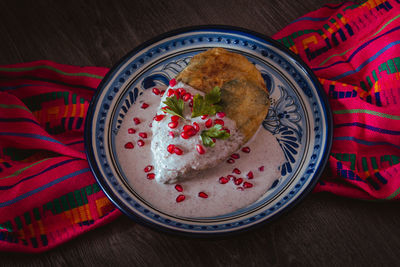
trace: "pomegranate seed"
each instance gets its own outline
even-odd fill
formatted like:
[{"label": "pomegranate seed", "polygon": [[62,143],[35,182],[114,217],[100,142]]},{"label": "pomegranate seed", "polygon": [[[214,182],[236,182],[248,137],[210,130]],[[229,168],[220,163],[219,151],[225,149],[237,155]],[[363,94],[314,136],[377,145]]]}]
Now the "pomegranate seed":
[{"label": "pomegranate seed", "polygon": [[145,143],[143,140],[138,140],[137,142],[138,146],[142,147],[143,145],[144,147]]},{"label": "pomegranate seed", "polygon": [[217,112],[216,116],[217,114],[217,117],[222,118],[224,118],[226,114],[223,112]]},{"label": "pomegranate seed", "polygon": [[154,118],[155,121],[160,121],[166,116],[161,114],[160,115],[156,115]]},{"label": "pomegranate seed", "polygon": [[170,122],[169,124],[168,122],[168,127],[172,129],[176,128],[178,126],[178,122]]},{"label": "pomegranate seed", "polygon": [[197,131],[195,129],[191,129],[186,132],[191,136],[192,136],[196,135]]},{"label": "pomegranate seed", "polygon": [[169,109],[167,106],[165,106],[161,108],[164,113],[167,113],[166,110]]},{"label": "pomegranate seed", "polygon": [[212,138],[213,143],[216,143],[216,138]]},{"label": "pomegranate seed", "polygon": [[144,168],[144,172],[147,172],[145,173],[152,171],[153,170],[153,166],[152,165],[148,165]]},{"label": "pomegranate seed", "polygon": [[243,147],[242,150],[242,152],[246,153],[250,153],[250,148],[248,147]]},{"label": "pomegranate seed", "polygon": [[184,132],[185,130],[185,132],[190,130],[194,130],[194,127],[190,125],[184,125],[183,130]]},{"label": "pomegranate seed", "polygon": [[165,90],[162,90],[160,93],[161,98],[165,93]]},{"label": "pomegranate seed", "polygon": [[235,168],[235,170],[234,168],[232,172],[236,174],[241,174],[241,171],[237,168]]},{"label": "pomegranate seed", "polygon": [[182,98],[185,102],[186,102],[191,99],[191,94],[189,93],[185,93]]},{"label": "pomegranate seed", "polygon": [[169,89],[167,92],[167,97],[171,97],[174,93],[174,90],[173,89]]},{"label": "pomegranate seed", "polygon": [[189,107],[193,107],[193,101],[191,99],[189,102]]},{"label": "pomegranate seed", "polygon": [[174,78],[170,80],[169,83],[170,86],[173,87],[176,85],[176,81]]},{"label": "pomegranate seed", "polygon": [[227,161],[227,163],[231,164],[235,163],[235,160],[231,158],[230,157]]},{"label": "pomegranate seed", "polygon": [[167,151],[172,154],[174,153],[174,151],[175,145],[171,144],[169,146],[168,144]]},{"label": "pomegranate seed", "polygon": [[128,131],[129,134],[133,134],[136,133],[136,130],[132,128],[129,128]]},{"label": "pomegranate seed", "polygon": [[253,184],[248,182],[244,182],[243,185],[244,188],[249,188],[253,187]]},{"label": "pomegranate seed", "polygon": [[198,195],[199,197],[204,198],[208,198],[208,195],[207,194],[203,192],[199,192]]},{"label": "pomegranate seed", "polygon": [[237,187],[236,189],[240,191],[243,191],[245,189],[242,187]]},{"label": "pomegranate seed", "polygon": [[204,154],[206,152],[203,146],[199,144],[197,144],[196,147],[197,152],[200,154]]},{"label": "pomegranate seed", "polygon": [[209,119],[205,122],[205,126],[208,128],[210,128],[212,125],[212,121],[213,120]]},{"label": "pomegranate seed", "polygon": [[139,136],[145,139],[146,137],[147,139],[147,133],[143,132],[141,132],[140,131]]},{"label": "pomegranate seed", "polygon": [[186,94],[186,90],[183,88],[178,88],[177,90],[181,96],[184,96]]},{"label": "pomegranate seed", "polygon": [[174,132],[170,131],[169,134],[170,137],[172,138],[176,137],[175,136]]},{"label": "pomegranate seed", "polygon": [[178,155],[182,155],[183,153],[183,152],[180,148],[175,146],[173,152],[174,150],[174,153]]},{"label": "pomegranate seed", "polygon": [[240,157],[240,155],[236,153],[235,153],[230,156],[234,159],[239,159]]},{"label": "pomegranate seed", "polygon": [[221,184],[225,184],[229,182],[229,179],[227,177],[223,177],[223,176],[219,178],[219,183]]},{"label": "pomegranate seed", "polygon": [[178,185],[175,185],[175,189],[179,192],[183,192],[183,188],[180,184],[176,184]]},{"label": "pomegranate seed", "polygon": [[152,180],[155,178],[155,174],[153,173],[148,173],[147,175],[147,179]]},{"label": "pomegranate seed", "polygon": [[179,121],[179,119],[180,117],[176,115],[175,115],[171,117],[171,121],[175,122]]},{"label": "pomegranate seed", "polygon": [[193,125],[194,129],[198,132],[200,129],[200,127],[197,122],[194,122]]},{"label": "pomegranate seed", "polygon": [[230,134],[230,130],[226,128],[221,129],[223,130],[229,134]]},{"label": "pomegranate seed", "polygon": [[180,134],[183,139],[187,139],[191,137],[188,132],[183,132]]},{"label": "pomegranate seed", "polygon": [[137,125],[141,123],[141,122],[139,118],[135,117],[134,119],[133,117],[133,120],[136,126]]},{"label": "pomegranate seed", "polygon": [[239,185],[243,182],[243,178],[236,178],[235,177],[234,182],[235,185]]},{"label": "pomegranate seed", "polygon": [[230,180],[236,179],[236,177],[232,175],[227,175],[227,178]]},{"label": "pomegranate seed", "polygon": [[158,95],[160,95],[161,91],[157,88],[153,88],[152,90],[153,94]]},{"label": "pomegranate seed", "polygon": [[203,120],[204,120],[209,116],[207,115],[202,115],[201,118]]},{"label": "pomegranate seed", "polygon": [[124,146],[126,149],[133,149],[134,148],[134,144],[131,142],[126,143]]},{"label": "pomegranate seed", "polygon": [[174,94],[178,100],[179,98],[180,100],[180,95],[177,89],[176,91],[175,89]]},{"label": "pomegranate seed", "polygon": [[259,169],[260,172],[263,172],[264,170],[264,166],[260,166]]},{"label": "pomegranate seed", "polygon": [[149,104],[145,103],[142,103],[141,108],[143,109],[147,109],[145,108],[149,107]]},{"label": "pomegranate seed", "polygon": [[179,202],[177,203],[184,201],[185,199],[185,195],[179,194],[181,195],[178,195],[177,199],[176,197],[176,202]]},{"label": "pomegranate seed", "polygon": [[253,172],[251,171],[249,172],[248,172],[246,176],[247,176],[248,179],[253,179],[254,177]]},{"label": "pomegranate seed", "polygon": [[215,119],[214,122],[216,124],[221,124],[219,125],[224,126],[224,121],[220,119]]}]

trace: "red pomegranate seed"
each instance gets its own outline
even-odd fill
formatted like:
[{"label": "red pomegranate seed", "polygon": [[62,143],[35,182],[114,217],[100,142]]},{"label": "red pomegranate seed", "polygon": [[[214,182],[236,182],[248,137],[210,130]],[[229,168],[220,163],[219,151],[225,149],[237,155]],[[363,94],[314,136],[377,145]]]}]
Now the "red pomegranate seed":
[{"label": "red pomegranate seed", "polygon": [[199,192],[198,195],[199,197],[204,198],[208,198],[208,195],[207,194],[203,192]]},{"label": "red pomegranate seed", "polygon": [[219,178],[219,183],[221,184],[225,184],[229,182],[229,179],[227,177],[223,177],[223,176]]},{"label": "red pomegranate seed", "polygon": [[215,119],[214,122],[216,124],[221,124],[219,125],[224,126],[224,121],[220,119]]},{"label": "red pomegranate seed", "polygon": [[181,134],[180,134],[183,139],[187,139],[191,137],[189,133],[187,132],[181,132]]},{"label": "red pomegranate seed", "polygon": [[241,171],[237,168],[235,168],[235,170],[234,168],[232,172],[236,174],[241,174]]},{"label": "red pomegranate seed", "polygon": [[264,170],[264,166],[260,166],[259,169],[260,172],[263,172]]},{"label": "red pomegranate seed", "polygon": [[227,178],[230,180],[236,179],[236,177],[232,175],[227,175]]},{"label": "red pomegranate seed", "polygon": [[230,156],[234,159],[239,159],[240,157],[240,155],[236,153],[235,153]]},{"label": "red pomegranate seed", "polygon": [[167,113],[166,110],[169,109],[167,106],[165,106],[161,108],[164,113]]},{"label": "red pomegranate seed", "polygon": [[185,132],[193,129],[194,131],[194,127],[190,125],[184,125],[183,130],[184,132],[185,130]]},{"label": "red pomegranate seed", "polygon": [[170,86],[173,87],[176,85],[176,81],[174,78],[170,80],[169,83]]},{"label": "red pomegranate seed", "polygon": [[176,128],[178,126],[178,122],[170,122],[169,124],[168,122],[168,127],[172,129]]},{"label": "red pomegranate seed", "polygon": [[179,121],[179,119],[180,117],[176,115],[175,115],[171,117],[171,121],[175,122]]},{"label": "red pomegranate seed", "polygon": [[189,107],[193,107],[193,101],[191,99],[189,102]]},{"label": "red pomegranate seed", "polygon": [[168,144],[167,151],[172,154],[174,153],[174,151],[175,145],[171,144],[169,146]]},{"label": "red pomegranate seed", "polygon": [[174,90],[173,89],[169,89],[167,92],[167,97],[171,97],[174,93]]},{"label": "red pomegranate seed", "polygon": [[201,118],[203,120],[207,119],[208,115],[202,115]]},{"label": "red pomegranate seed", "polygon": [[143,140],[138,140],[137,142],[138,146],[142,147],[143,145],[144,147],[145,143]]},{"label": "red pomegranate seed", "polygon": [[253,187],[253,184],[249,182],[244,182],[243,185],[244,188],[249,188]]},{"label": "red pomegranate seed", "polygon": [[216,138],[212,138],[213,143],[216,143]]},{"label": "red pomegranate seed", "polygon": [[198,132],[200,129],[200,127],[197,122],[194,122],[193,125],[194,129]]},{"label": "red pomegranate seed", "polygon": [[133,117],[133,120],[136,126],[137,125],[141,123],[141,122],[139,118],[135,117],[134,119]]},{"label": "red pomegranate seed", "polygon": [[147,175],[147,179],[152,180],[155,178],[155,174],[153,173],[148,173]]},{"label": "red pomegranate seed", "polygon": [[236,178],[235,177],[234,182],[235,185],[239,185],[243,182],[243,178]]},{"label": "red pomegranate seed", "polygon": [[231,158],[230,157],[227,161],[227,163],[231,164],[235,163],[235,160]]},{"label": "red pomegranate seed", "polygon": [[185,195],[179,194],[181,195],[178,195],[177,199],[176,197],[176,202],[179,202],[177,203],[184,201],[185,199]]},{"label": "red pomegranate seed", "polygon": [[158,95],[160,95],[161,91],[157,88],[153,88],[152,90],[153,94]]},{"label": "red pomegranate seed", "polygon": [[183,152],[180,148],[175,146],[173,152],[174,150],[174,153],[178,155],[182,155],[183,153]]},{"label": "red pomegranate seed", "polygon": [[186,102],[191,99],[191,94],[189,93],[185,93],[182,98],[185,102]]},{"label": "red pomegranate seed", "polygon": [[229,134],[230,134],[230,130],[226,128],[221,129],[225,131],[228,133]]},{"label": "red pomegranate seed", "polygon": [[142,103],[141,108],[143,109],[147,109],[145,108],[149,107],[149,104],[145,103]]},{"label": "red pomegranate seed", "polygon": [[177,90],[181,96],[184,96],[186,94],[186,90],[183,88],[178,88]]},{"label": "red pomegranate seed", "polygon": [[152,165],[148,165],[144,168],[144,172],[147,172],[145,173],[152,171],[153,170],[153,166]]},{"label": "red pomegranate seed", "polygon": [[141,132],[140,131],[139,136],[145,139],[146,137],[147,139],[147,133],[143,132]]},{"label": "red pomegranate seed", "polygon": [[170,137],[172,138],[176,137],[175,136],[174,132],[170,131],[169,134]]},{"label": "red pomegranate seed", "polygon": [[128,134],[132,134],[136,133],[136,130],[132,128],[129,128],[128,130]]},{"label": "red pomegranate seed", "polygon": [[213,120],[209,119],[205,122],[205,126],[208,128],[210,128],[212,125],[212,121]]},{"label": "red pomegranate seed", "polygon": [[180,184],[176,184],[178,185],[175,185],[175,189],[179,192],[183,192],[183,188]]},{"label": "red pomegranate seed", "polygon": [[199,144],[197,144],[196,147],[197,152],[200,154],[204,154],[206,152],[203,146]]},{"label": "red pomegranate seed", "polygon": [[179,98],[180,100],[180,95],[177,89],[176,91],[175,89],[174,94],[178,100]]},{"label": "red pomegranate seed", "polygon": [[242,152],[246,153],[250,153],[250,148],[248,147],[243,147],[242,150]]},{"label": "red pomegranate seed", "polygon": [[124,146],[126,149],[133,149],[134,148],[134,144],[131,142],[126,143]]},{"label": "red pomegranate seed", "polygon": [[217,114],[217,117],[222,118],[224,118],[226,114],[223,112],[217,112],[216,116]]},{"label": "red pomegranate seed", "polygon": [[156,115],[154,118],[155,121],[160,121],[166,116],[161,114],[160,115]]},{"label": "red pomegranate seed", "polygon": [[253,179],[254,177],[253,172],[251,171],[249,171],[246,176],[247,176],[248,179]]},{"label": "red pomegranate seed", "polygon": [[240,191],[243,191],[245,189],[242,187],[237,187],[236,189]]},{"label": "red pomegranate seed", "polygon": [[161,98],[164,94],[166,92],[164,91],[166,90],[162,90],[160,93]]}]

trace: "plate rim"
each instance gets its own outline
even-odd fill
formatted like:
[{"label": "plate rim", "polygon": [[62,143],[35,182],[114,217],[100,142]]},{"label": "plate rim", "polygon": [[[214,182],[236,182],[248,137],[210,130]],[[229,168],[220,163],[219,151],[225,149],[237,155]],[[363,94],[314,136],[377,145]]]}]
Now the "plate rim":
[{"label": "plate rim", "polygon": [[[100,82],[90,102],[88,109],[85,123],[84,138],[85,151],[90,169],[100,187],[109,200],[123,213],[138,223],[149,227],[157,231],[187,237],[196,237],[205,238],[221,236],[228,236],[249,231],[260,227],[275,220],[294,208],[307,197],[314,188],[327,164],[332,146],[333,138],[333,118],[331,109],[328,98],[322,86],[313,72],[301,58],[282,44],[268,36],[245,28],[226,25],[208,24],[206,25],[201,25],[178,28],[158,35],[140,44],[126,54],[115,63],[112,66]],[[93,130],[91,126],[94,114],[95,106],[105,86],[113,75],[125,61],[147,47],[161,40],[180,34],[202,30],[215,30],[233,31],[239,34],[244,34],[256,37],[274,46],[290,57],[303,71],[308,77],[316,89],[319,98],[325,109],[327,134],[325,146],[323,150],[325,154],[321,156],[321,161],[309,183],[303,191],[290,202],[287,206],[270,217],[255,224],[243,228],[220,232],[190,232],[173,229],[149,221],[137,215],[114,194],[109,186],[102,176],[94,156],[94,152],[91,140]]]}]

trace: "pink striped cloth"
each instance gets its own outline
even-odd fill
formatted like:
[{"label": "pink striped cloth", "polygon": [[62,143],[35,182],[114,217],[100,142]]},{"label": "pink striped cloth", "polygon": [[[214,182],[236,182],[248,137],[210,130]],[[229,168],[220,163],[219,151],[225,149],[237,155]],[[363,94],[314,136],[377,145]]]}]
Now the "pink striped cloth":
[{"label": "pink striped cloth", "polygon": [[[84,152],[83,131],[85,117],[89,102],[100,81],[108,70],[104,68],[68,66],[46,61],[0,66],[0,251],[39,252],[48,250],[81,234],[115,219],[121,214],[111,203],[100,189],[89,169]],[[400,99],[400,14],[400,4],[398,0],[386,1],[368,1],[359,5],[348,2],[335,6],[327,5],[296,20],[273,37],[302,57],[319,78],[329,98],[334,118],[334,142],[328,165],[314,191],[318,192],[325,191],[348,197],[372,200],[398,199],[400,191],[399,163],[400,159],[400,109],[397,103]]]}]

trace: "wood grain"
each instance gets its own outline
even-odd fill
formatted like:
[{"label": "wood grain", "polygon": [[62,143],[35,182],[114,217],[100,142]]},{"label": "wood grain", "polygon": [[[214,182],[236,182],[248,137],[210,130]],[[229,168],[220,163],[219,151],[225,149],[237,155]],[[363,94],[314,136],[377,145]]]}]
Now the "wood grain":
[{"label": "wood grain", "polygon": [[[379,203],[350,200],[326,194],[317,194],[310,196],[298,206],[279,219],[249,232],[231,237],[210,240],[184,238],[157,232],[137,224],[123,216],[114,222],[89,232],[49,252],[37,255],[25,255],[10,253],[0,253],[0,266],[197,266],[344,266],[351,265],[358,266],[397,265],[400,259],[400,222],[399,203]],[[6,64],[45,59],[67,64],[111,67],[116,61],[139,44],[163,32],[185,26],[204,24],[223,24],[243,27],[271,36],[298,17],[322,6],[326,1],[311,0],[295,1],[232,0],[228,2],[219,0],[135,1],[129,0],[107,1],[14,1],[2,0],[0,4],[0,37],[0,64]],[[336,4],[340,1],[329,1]]]}]

